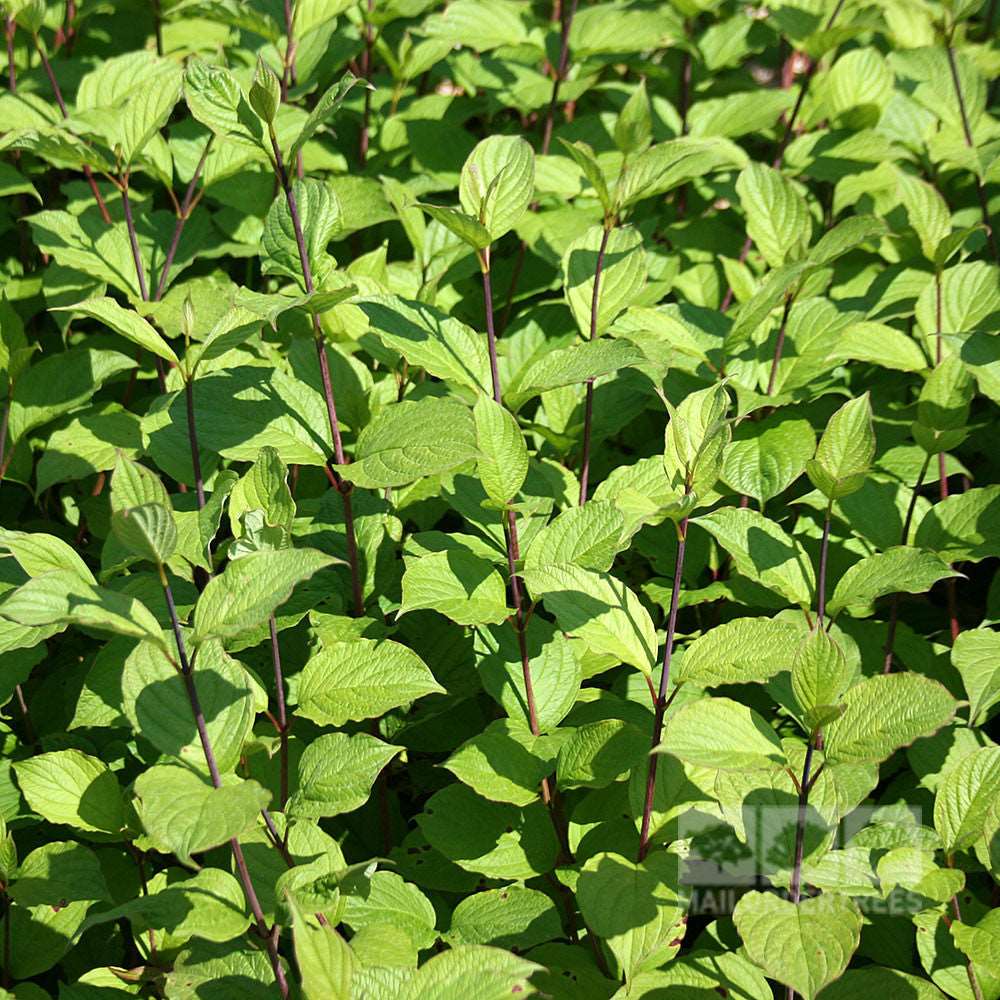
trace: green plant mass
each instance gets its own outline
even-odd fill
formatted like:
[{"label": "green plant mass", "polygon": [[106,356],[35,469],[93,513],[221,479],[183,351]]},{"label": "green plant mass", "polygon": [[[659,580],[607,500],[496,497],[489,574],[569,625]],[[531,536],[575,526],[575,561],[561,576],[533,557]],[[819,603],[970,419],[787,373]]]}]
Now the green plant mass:
[{"label": "green plant mass", "polygon": [[1000,1000],[1000,233],[1000,4],[983,0],[1,0],[6,43],[0,70],[0,1000],[494,1000],[535,995],[556,1000]]}]

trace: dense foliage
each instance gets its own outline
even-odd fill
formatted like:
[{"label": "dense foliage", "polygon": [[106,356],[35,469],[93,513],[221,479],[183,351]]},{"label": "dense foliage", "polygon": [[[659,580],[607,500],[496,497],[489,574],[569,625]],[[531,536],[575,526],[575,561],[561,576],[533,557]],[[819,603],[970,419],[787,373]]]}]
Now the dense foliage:
[{"label": "dense foliage", "polygon": [[1000,701],[1000,484],[996,443],[1000,381],[1000,270],[990,216],[1000,214],[1000,51],[995,0],[554,0],[88,0],[5,2],[8,92],[0,97],[3,293],[0,304],[0,996],[26,1000],[309,998],[316,1000],[488,1000],[533,993],[566,1000],[790,997],[997,1000],[1000,975],[1000,747],[990,738]]}]

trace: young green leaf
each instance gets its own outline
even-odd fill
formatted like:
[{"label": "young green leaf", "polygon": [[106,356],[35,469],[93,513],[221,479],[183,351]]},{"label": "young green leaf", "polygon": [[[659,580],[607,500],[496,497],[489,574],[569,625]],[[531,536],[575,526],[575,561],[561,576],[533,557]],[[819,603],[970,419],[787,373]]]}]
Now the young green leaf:
[{"label": "young green leaf", "polygon": [[477,399],[473,412],[476,429],[478,455],[477,468],[484,489],[491,500],[500,505],[505,505],[516,497],[525,479],[528,469],[528,453],[524,438],[514,416],[502,406],[484,394]]},{"label": "young green leaf", "polygon": [[859,944],[862,925],[862,914],[854,900],[846,896],[828,893],[796,903],[769,893],[753,891],[742,896],[733,913],[733,918],[749,958],[771,978],[794,989],[806,1000],[814,1000],[821,990],[844,972]]},{"label": "young green leaf", "polygon": [[875,453],[875,441],[870,400],[868,393],[844,404],[829,420],[818,445],[815,457],[807,465],[807,473],[814,486],[832,501],[849,495],[861,487],[874,459]]}]

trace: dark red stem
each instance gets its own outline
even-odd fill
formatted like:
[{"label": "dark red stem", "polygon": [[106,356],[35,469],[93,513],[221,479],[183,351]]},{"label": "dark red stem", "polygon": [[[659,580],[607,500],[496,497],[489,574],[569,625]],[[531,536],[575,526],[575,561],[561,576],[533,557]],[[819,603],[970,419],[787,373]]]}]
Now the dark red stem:
[{"label": "dark red stem", "polygon": [[[364,610],[364,601],[351,496],[352,486],[327,466],[329,475],[343,501],[347,554],[351,577],[354,614],[360,616]],[[315,288],[294,190],[287,172],[276,136],[272,129],[271,140],[277,178],[284,192],[292,223],[306,292],[311,294]],[[316,351],[336,464],[346,464],[334,392],[330,375],[323,333],[318,314],[312,313]]]},{"label": "dark red stem", "polygon": [[787,321],[794,296],[788,293],[785,299],[783,311],[768,381],[767,395],[773,395],[779,365],[781,360],[786,334]]},{"label": "dark red stem", "polygon": [[[974,141],[969,123],[953,48],[950,41],[946,48],[950,71],[959,109],[966,146],[972,151],[975,147]],[[976,173],[976,189],[979,202],[982,221],[986,231],[987,242],[994,260],[1000,262],[1000,256],[991,222],[987,198],[981,177]]]},{"label": "dark red stem", "polygon": [[[169,613],[182,676],[212,784],[216,789],[222,786],[221,777],[211,743],[195,683],[192,666],[188,658],[173,595],[165,574],[161,567],[161,582]],[[288,998],[289,989],[275,940],[268,929],[261,905],[254,888],[241,846],[236,838],[231,838],[230,845],[244,893],[254,918],[256,932],[266,945],[282,998]]]},{"label": "dark red stem", "polygon": [[[42,64],[63,118],[69,117],[67,108],[60,88],[53,71],[49,60],[37,34],[34,37],[35,45],[40,57]],[[83,171],[96,201],[103,220],[107,224],[111,223],[111,218],[103,198],[98,188],[91,169],[89,165],[83,164]]]},{"label": "dark red stem", "polygon": [[[678,541],[661,672],[654,710],[654,718],[650,750],[654,751],[660,743],[664,716],[669,704],[667,693],[669,681],[685,555],[688,521],[685,517],[678,525]],[[648,758],[645,797],[641,824],[638,860],[642,861],[648,853],[651,818],[655,795],[658,754],[652,751]]]},{"label": "dark red stem", "polygon": [[158,301],[162,298],[185,224],[189,218],[194,205],[197,184],[203,170],[214,136],[210,135],[207,141],[200,159],[193,176],[186,190],[175,225],[170,244],[160,274],[153,301]]},{"label": "dark red stem", "polygon": [[[579,502],[581,506],[587,502],[592,430],[593,393],[593,378],[587,380],[586,387],[583,442],[581,465]],[[596,340],[599,308],[600,287],[606,250],[613,225],[606,222],[604,228],[596,262],[591,306],[590,327],[590,340]]]}]

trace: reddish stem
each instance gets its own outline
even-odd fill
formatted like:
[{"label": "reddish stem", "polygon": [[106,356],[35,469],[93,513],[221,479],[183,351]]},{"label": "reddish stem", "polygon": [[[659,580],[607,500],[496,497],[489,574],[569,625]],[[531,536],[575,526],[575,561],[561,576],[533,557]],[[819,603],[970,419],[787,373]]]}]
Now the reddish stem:
[{"label": "reddish stem", "polygon": [[[586,381],[585,412],[581,466],[579,504],[584,505],[587,499],[591,448],[593,397],[593,377]],[[591,305],[590,328],[590,341],[596,340],[597,335],[600,287],[607,245],[613,226],[605,223],[596,263]]]},{"label": "reddish stem", "polygon": [[641,824],[638,860],[642,862],[648,853],[651,818],[655,795],[658,755],[655,751],[661,740],[663,719],[670,702],[667,695],[676,630],[676,625],[685,555],[688,521],[685,517],[678,525],[678,541],[660,680],[655,705],[650,754],[648,758],[645,797]]}]

